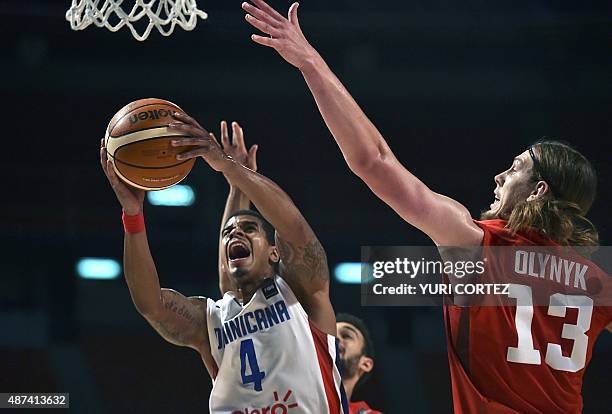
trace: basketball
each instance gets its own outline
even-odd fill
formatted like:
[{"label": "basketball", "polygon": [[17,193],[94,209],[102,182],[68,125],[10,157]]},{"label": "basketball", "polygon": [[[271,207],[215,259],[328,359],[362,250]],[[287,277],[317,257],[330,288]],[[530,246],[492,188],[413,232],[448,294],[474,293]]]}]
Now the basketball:
[{"label": "basketball", "polygon": [[144,190],[161,190],[172,186],[182,181],[189,173],[195,163],[195,159],[183,160],[176,160],[177,153],[189,151],[192,147],[172,147],[171,140],[177,137],[185,137],[180,132],[171,130],[167,125],[175,120],[172,115],[173,111],[183,112],[181,108],[175,104],[166,100],[154,98],[147,98],[134,101],[121,108],[112,118],[108,125],[105,136],[105,144],[109,158],[112,162],[116,173],[123,181],[131,186]]}]

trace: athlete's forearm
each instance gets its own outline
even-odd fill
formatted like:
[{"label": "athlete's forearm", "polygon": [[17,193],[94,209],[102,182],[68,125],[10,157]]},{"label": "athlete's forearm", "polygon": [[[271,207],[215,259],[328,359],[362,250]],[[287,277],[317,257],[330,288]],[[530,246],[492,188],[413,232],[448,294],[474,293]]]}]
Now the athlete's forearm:
[{"label": "athlete's forearm", "polygon": [[230,188],[226,202],[221,224],[221,231],[225,223],[232,214],[240,210],[249,209],[251,204],[249,199],[246,195],[242,190],[235,186],[230,186]]},{"label": "athlete's forearm", "polygon": [[161,311],[162,306],[160,285],[155,265],[151,255],[147,239],[146,232],[138,233],[126,233],[124,241],[124,272],[126,281],[133,301],[136,308],[143,315],[153,315]]},{"label": "athlete's forearm", "polygon": [[234,186],[230,186],[230,190],[226,202],[225,207],[220,226],[220,233],[218,259],[219,282],[219,286],[222,296],[226,292],[233,289],[233,285],[228,273],[224,259],[225,255],[221,241],[221,235],[224,226],[230,216],[237,211],[251,208],[250,207],[250,201],[246,195],[238,188]]},{"label": "athlete's forearm", "polygon": [[357,174],[366,169],[373,162],[381,158],[390,151],[383,137],[321,57],[317,55],[301,71],[308,86],[315,100],[322,117],[340,148],[347,163],[353,172]]},{"label": "athlete's forearm", "polygon": [[228,165],[223,172],[225,176],[231,184],[239,188],[246,196],[257,208],[262,215],[269,221],[279,234],[288,239],[300,239],[311,235],[312,231],[299,211],[290,198],[276,183],[264,176],[232,161]]}]

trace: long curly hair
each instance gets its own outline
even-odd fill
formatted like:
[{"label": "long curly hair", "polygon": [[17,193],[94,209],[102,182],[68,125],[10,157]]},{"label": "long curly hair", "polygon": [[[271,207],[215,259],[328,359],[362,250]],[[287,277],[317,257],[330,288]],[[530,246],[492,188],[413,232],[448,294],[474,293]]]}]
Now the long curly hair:
[{"label": "long curly hair", "polygon": [[515,232],[532,228],[538,229],[551,239],[562,245],[591,247],[596,248],[599,243],[598,233],[594,225],[586,216],[595,199],[597,184],[597,179],[595,170],[589,161],[579,152],[567,144],[558,141],[548,140],[542,140],[534,144],[531,148],[536,159],[530,180],[534,184],[541,180],[547,182],[550,191],[542,197],[532,201],[522,201],[515,206],[509,218],[508,228]]}]

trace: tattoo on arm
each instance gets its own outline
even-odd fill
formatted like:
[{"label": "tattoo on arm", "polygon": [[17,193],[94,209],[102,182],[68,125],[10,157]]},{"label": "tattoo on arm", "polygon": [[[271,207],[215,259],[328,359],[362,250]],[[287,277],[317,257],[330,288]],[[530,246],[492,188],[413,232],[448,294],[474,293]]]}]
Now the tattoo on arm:
[{"label": "tattoo on arm", "polygon": [[283,275],[291,278],[295,278],[297,282],[302,281],[314,281],[325,282],[329,280],[329,274],[326,253],[318,240],[314,240],[302,246],[297,246],[278,237],[278,246],[281,259],[281,267]]},{"label": "tattoo on arm", "polygon": [[[162,293],[163,305],[165,309],[164,316],[158,320],[154,320],[150,321],[154,328],[168,341],[177,345],[194,345],[194,334],[201,333],[198,331],[205,328],[200,326],[202,316],[205,312],[201,302],[194,302],[174,291],[165,289]],[[195,311],[203,313],[199,318],[195,315]]]},{"label": "tattoo on arm", "polygon": [[173,312],[184,319],[189,322],[195,322],[195,318],[187,309],[184,304],[178,305],[176,300],[170,300],[164,304],[166,309]]},{"label": "tattoo on arm", "polygon": [[156,321],[151,321],[151,323],[155,329],[161,336],[169,342],[178,345],[183,345],[183,339],[181,335],[180,330],[177,330],[176,327],[172,327],[170,324]]}]

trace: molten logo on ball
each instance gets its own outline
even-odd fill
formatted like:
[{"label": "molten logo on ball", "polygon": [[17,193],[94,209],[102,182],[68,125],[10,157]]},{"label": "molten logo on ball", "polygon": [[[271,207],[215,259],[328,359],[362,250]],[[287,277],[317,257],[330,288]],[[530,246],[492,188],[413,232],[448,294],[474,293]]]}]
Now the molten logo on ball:
[{"label": "molten logo on ball", "polygon": [[148,119],[158,119],[161,117],[167,117],[171,115],[170,111],[162,109],[158,110],[142,111],[137,114],[131,115],[129,119],[130,121],[130,125],[134,125],[140,121]]},{"label": "molten logo on ball", "polygon": [[[171,102],[156,98],[148,98],[134,101],[126,105],[113,116],[107,128],[106,147],[110,158],[119,177],[128,184],[136,188],[147,190],[158,190],[166,188],[178,183],[187,176],[195,162],[195,158],[178,161],[175,156],[179,149],[171,146],[171,138],[181,134],[171,130],[167,127],[174,120],[172,115],[176,112],[183,112],[180,107]],[[188,151],[189,147],[180,149]]]}]

